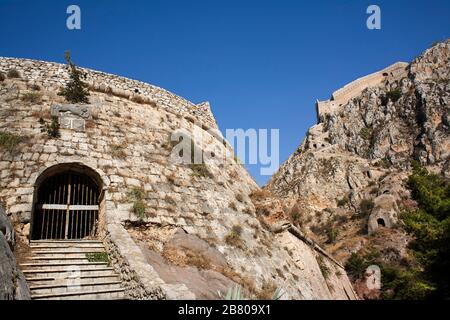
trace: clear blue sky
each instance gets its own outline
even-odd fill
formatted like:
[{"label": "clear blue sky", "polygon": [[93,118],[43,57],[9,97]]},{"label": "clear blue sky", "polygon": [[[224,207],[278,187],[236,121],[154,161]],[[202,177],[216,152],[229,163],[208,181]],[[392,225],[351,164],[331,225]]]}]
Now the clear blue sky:
[{"label": "clear blue sky", "polygon": [[[332,91],[358,77],[382,68],[396,61],[410,61],[434,42],[449,37],[450,25],[450,0],[408,1],[360,1],[338,0],[333,1],[233,0],[176,0],[118,1],[110,0],[36,1],[0,0],[0,56],[20,57],[62,62],[64,50],[70,50],[75,61],[79,65],[148,82],[167,89],[194,102],[210,101],[220,128],[280,128],[280,154],[282,163],[298,147],[308,128],[316,122],[314,100],[328,98]],[[82,30],[70,32],[66,27],[66,7],[71,4],[80,5],[82,13]],[[371,4],[380,5],[382,12],[382,30],[366,29],[366,8]],[[261,185],[270,177],[261,177],[257,166],[248,166],[249,170]]]}]

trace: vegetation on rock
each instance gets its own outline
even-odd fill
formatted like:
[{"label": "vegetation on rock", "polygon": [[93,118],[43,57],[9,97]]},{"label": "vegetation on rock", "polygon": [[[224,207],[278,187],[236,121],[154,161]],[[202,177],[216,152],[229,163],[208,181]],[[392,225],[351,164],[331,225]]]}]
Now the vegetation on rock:
[{"label": "vegetation on rock", "polygon": [[418,164],[414,163],[413,172],[408,179],[407,185],[419,207],[417,210],[404,213],[401,217],[406,231],[414,237],[409,246],[412,257],[412,261],[403,261],[399,263],[392,263],[383,258],[381,252],[374,249],[364,253],[353,253],[346,263],[346,269],[349,276],[354,280],[363,278],[366,268],[371,265],[380,266],[382,279],[381,297],[385,299],[450,299],[450,279],[449,275],[450,265],[450,184],[437,174],[430,173]]},{"label": "vegetation on rock", "polygon": [[40,118],[39,120],[41,127],[41,132],[43,132],[47,133],[48,137],[53,138],[59,138],[60,136],[60,126],[59,122],[58,117],[54,116],[52,116],[50,124],[46,122],[43,118]]},{"label": "vegetation on rock", "polygon": [[0,132],[0,150],[3,150],[9,153],[13,153],[16,149],[19,144],[24,141],[24,137],[19,136],[15,134],[8,132]]},{"label": "vegetation on rock", "polygon": [[10,78],[19,78],[21,77],[19,72],[17,70],[13,69],[9,70],[7,73],[7,77]]},{"label": "vegetation on rock", "polygon": [[27,92],[29,93],[25,93],[21,98],[22,101],[27,102],[34,104],[39,104],[41,101],[42,96],[40,93],[34,92]]},{"label": "vegetation on rock", "polygon": [[87,253],[86,256],[89,262],[103,262],[108,264],[109,266],[110,262],[107,252],[95,252],[93,253]]},{"label": "vegetation on rock", "polygon": [[86,77],[86,75],[76,67],[74,63],[71,61],[70,52],[65,52],[65,58],[68,64],[70,80],[63,89],[62,87],[58,95],[65,97],[66,101],[73,103],[90,103],[88,98],[89,94],[88,85],[81,79]]},{"label": "vegetation on rock", "polygon": [[134,203],[133,204],[133,211],[135,215],[141,219],[144,219],[146,216],[146,207],[144,201],[145,192],[140,188],[136,187],[135,187],[129,191],[128,195]]}]

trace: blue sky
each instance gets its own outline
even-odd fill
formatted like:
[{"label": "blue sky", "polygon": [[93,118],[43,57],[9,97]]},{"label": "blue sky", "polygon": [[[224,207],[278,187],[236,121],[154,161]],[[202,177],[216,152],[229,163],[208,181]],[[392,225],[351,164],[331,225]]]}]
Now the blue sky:
[{"label": "blue sky", "polygon": [[[314,103],[316,99],[326,99],[335,90],[354,79],[382,68],[396,61],[410,61],[436,41],[448,38],[450,29],[450,0],[408,1],[361,1],[339,0],[330,1],[244,0],[172,0],[122,1],[108,0],[38,1],[0,0],[0,56],[20,57],[62,62],[64,50],[70,50],[75,62],[79,65],[144,81],[165,88],[194,102],[209,101],[221,129],[234,128],[280,128],[280,162],[285,161],[301,142],[308,128],[316,122]],[[66,7],[71,4],[79,5],[82,12],[82,30],[71,31],[66,28]],[[366,8],[373,3],[379,5],[382,13],[382,30],[368,30],[366,26]],[[260,176],[258,164],[247,167],[259,184],[264,184],[270,177]]]}]

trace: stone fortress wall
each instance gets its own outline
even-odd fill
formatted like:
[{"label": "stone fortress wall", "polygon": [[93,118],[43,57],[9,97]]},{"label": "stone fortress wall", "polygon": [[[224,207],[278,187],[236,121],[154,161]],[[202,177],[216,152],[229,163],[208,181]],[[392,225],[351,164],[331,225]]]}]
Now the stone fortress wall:
[{"label": "stone fortress wall", "polygon": [[[102,183],[103,195],[99,210],[100,236],[110,250],[114,266],[129,285],[128,297],[157,299],[194,298],[192,288],[182,284],[167,284],[149,264],[126,226],[130,224],[146,225],[145,235],[135,231],[142,240],[149,236],[155,249],[164,250],[167,238],[178,229],[216,249],[225,259],[227,268],[236,272],[259,290],[268,282],[274,282],[286,291],[285,298],[302,299],[352,299],[356,298],[343,268],[307,244],[287,232],[275,235],[263,227],[257,218],[250,196],[258,187],[244,167],[231,156],[224,161],[218,156],[206,159],[206,173],[172,159],[171,135],[179,129],[195,138],[195,145],[202,149],[212,150],[215,155],[225,154],[230,148],[206,128],[218,128],[207,105],[194,105],[162,89],[119,77],[89,70],[88,79],[95,90],[91,90],[90,105],[68,106],[57,93],[68,77],[67,69],[57,64],[20,59],[1,58],[0,69],[4,74],[13,69],[20,73],[20,78],[10,78],[0,81],[0,133],[6,132],[21,138],[13,153],[0,149],[0,201],[5,203],[7,213],[13,221],[19,238],[29,239],[37,181],[48,172],[78,166]],[[41,119],[49,123],[55,115],[61,125],[60,137],[52,138],[42,131]],[[333,291],[321,271],[317,256],[323,256],[333,274]],[[141,194],[146,216],[140,218],[134,211],[135,200],[130,192],[137,189]],[[235,226],[242,228],[237,245],[226,240]],[[151,101],[135,98],[145,92]],[[196,133],[200,129],[202,137],[197,139]],[[30,93],[39,97],[30,100]]]},{"label": "stone fortress wall", "polygon": [[[217,125],[208,102],[203,102],[199,104],[195,104],[164,89],[139,81],[85,68],[80,68],[87,76],[85,80],[90,86],[96,90],[108,92],[133,99],[139,99],[156,104],[162,108],[170,112],[192,117],[197,121],[212,129],[216,129]],[[66,83],[68,79],[67,65],[57,63],[15,58],[0,57],[0,71],[5,73],[9,70],[14,69],[31,81],[41,84],[45,87],[53,87],[57,89]]]},{"label": "stone fortress wall", "polygon": [[337,111],[340,107],[344,105],[351,99],[361,94],[362,91],[370,87],[375,87],[387,81],[391,82],[399,80],[407,76],[408,73],[407,68],[409,63],[401,62],[397,62],[384,69],[373,73],[355,80],[334,92],[329,100],[316,102],[316,109],[318,122],[321,122],[322,117],[326,115]]}]

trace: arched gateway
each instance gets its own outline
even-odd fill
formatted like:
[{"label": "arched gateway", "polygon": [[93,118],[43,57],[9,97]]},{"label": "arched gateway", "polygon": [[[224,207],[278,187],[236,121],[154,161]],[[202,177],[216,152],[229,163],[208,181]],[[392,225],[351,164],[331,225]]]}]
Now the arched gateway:
[{"label": "arched gateway", "polygon": [[97,236],[99,207],[102,195],[102,181],[98,174],[93,170],[85,166],[76,163],[53,166],[42,173],[37,180],[35,188],[33,212],[32,215],[32,225],[31,240],[37,240],[52,239],[56,240],[65,239],[69,240],[80,239],[93,239]]}]

